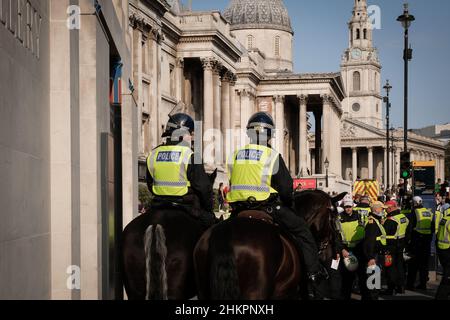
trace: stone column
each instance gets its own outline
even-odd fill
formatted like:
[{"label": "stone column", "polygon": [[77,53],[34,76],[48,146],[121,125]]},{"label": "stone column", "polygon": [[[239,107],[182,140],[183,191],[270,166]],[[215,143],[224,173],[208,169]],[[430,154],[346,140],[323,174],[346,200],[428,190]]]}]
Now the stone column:
[{"label": "stone column", "polygon": [[373,165],[374,161],[373,160],[373,147],[368,147],[368,166],[369,176],[368,174],[369,179],[373,179],[373,171],[374,173]]},{"label": "stone column", "polygon": [[239,116],[239,110],[237,107],[237,98],[235,86],[236,82],[236,76],[233,75],[232,79],[231,79],[229,88],[230,106],[230,126],[232,137],[230,149],[230,153],[234,153],[236,149],[237,145],[236,130],[236,123],[238,122]]},{"label": "stone column", "polygon": [[307,134],[308,130],[307,125],[307,95],[298,95],[299,101],[299,145],[298,149],[300,162],[299,167],[300,172],[303,176],[307,175]]},{"label": "stone column", "polygon": [[203,112],[203,137],[204,143],[203,147],[204,153],[204,159],[206,166],[211,170],[214,163],[214,150],[213,141],[212,130],[214,126],[214,103],[213,80],[213,69],[215,62],[215,60],[211,58],[207,58],[202,60],[202,64],[204,72],[204,80],[203,82],[204,86],[203,91],[204,95]]},{"label": "stone column", "polygon": [[[332,165],[331,144],[332,139],[331,132],[331,98],[327,95],[322,95],[323,103],[323,126],[322,130],[323,134],[322,139],[322,146],[323,153],[322,160],[320,165],[322,169],[322,172],[324,172],[324,163],[327,158],[330,163],[330,169],[331,169]],[[329,170],[330,173],[333,170]]]},{"label": "stone column", "polygon": [[231,139],[230,135],[231,131],[230,130],[232,127],[231,123],[230,104],[230,83],[233,77],[233,74],[227,71],[222,77],[221,104],[221,116],[222,120],[221,123],[222,143],[223,147],[222,158],[222,162],[226,164],[226,158],[230,151]]},{"label": "stone column", "polygon": [[276,146],[279,153],[285,158],[284,145],[285,120],[284,115],[284,96],[275,96],[274,98],[275,102],[276,124]]},{"label": "stone column", "polygon": [[440,164],[439,160],[438,155],[433,153],[433,160],[434,160],[436,164],[435,168],[436,174],[436,181],[439,177],[440,179]]},{"label": "stone column", "polygon": [[251,109],[250,100],[250,94],[248,90],[244,89],[243,91],[242,89],[240,93],[241,99],[241,145],[244,145],[249,143],[249,139],[246,133],[246,129],[247,123],[249,119],[249,113]]},{"label": "stone column", "polygon": [[177,80],[175,86],[176,84],[176,98],[177,102],[184,101],[184,89],[185,85],[184,80],[184,59],[179,57],[176,61],[176,72]]},{"label": "stone column", "polygon": [[352,150],[352,177],[353,181],[357,181],[356,180],[358,176],[358,164],[357,151],[358,151],[357,147],[353,147]]},{"label": "stone column", "polygon": [[215,164],[220,165],[223,163],[221,154],[223,153],[222,146],[222,142],[220,136],[218,135],[221,129],[221,101],[222,103],[221,94],[221,89],[222,83],[220,75],[223,67],[218,61],[214,66],[213,71],[213,77],[214,107],[213,124],[215,132],[214,144],[215,156]]},{"label": "stone column", "polygon": [[321,123],[323,111],[319,109],[314,111],[315,123],[315,170],[315,174],[321,174],[322,172],[322,164],[321,166],[322,153],[321,148],[322,150],[322,123]]}]

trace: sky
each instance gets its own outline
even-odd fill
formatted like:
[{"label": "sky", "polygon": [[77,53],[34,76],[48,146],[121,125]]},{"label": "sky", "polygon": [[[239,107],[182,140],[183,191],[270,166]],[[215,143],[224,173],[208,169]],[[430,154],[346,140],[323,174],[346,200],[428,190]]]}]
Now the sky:
[{"label": "sky", "polygon": [[[410,29],[410,42],[414,51],[412,60],[409,64],[409,129],[420,128],[431,125],[450,123],[450,22],[450,0],[409,0],[410,12],[416,19]],[[342,53],[348,46],[348,30],[347,23],[351,17],[354,0],[283,0],[289,12],[294,33],[294,71],[299,73],[314,72],[339,72]],[[381,29],[374,31],[374,46],[378,48],[382,67],[382,86],[388,78],[393,88],[390,94],[391,100],[391,124],[396,127],[403,127],[403,97],[404,93],[403,68],[403,29],[396,19],[403,11],[403,0],[369,0],[367,5],[377,5],[381,11]],[[192,0],[193,10],[218,10],[223,12],[231,1],[227,0]]]}]

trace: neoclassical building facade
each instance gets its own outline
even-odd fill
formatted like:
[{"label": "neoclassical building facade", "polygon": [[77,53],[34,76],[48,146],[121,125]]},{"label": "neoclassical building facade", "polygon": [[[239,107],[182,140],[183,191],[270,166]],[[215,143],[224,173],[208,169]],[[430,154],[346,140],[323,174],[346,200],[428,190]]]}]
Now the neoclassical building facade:
[{"label": "neoclassical building facade", "polygon": [[[288,12],[282,0],[232,0],[225,11],[195,12],[185,9],[177,0],[163,1],[130,0],[130,32],[132,36],[133,81],[138,108],[140,178],[145,178],[145,158],[152,149],[162,142],[160,137],[170,112],[183,111],[192,115],[199,124],[200,129],[196,132],[197,146],[202,149],[207,169],[219,168],[220,180],[225,180],[224,170],[227,155],[246,142],[245,127],[250,116],[257,111],[268,111],[276,121],[277,130],[273,145],[283,155],[293,177],[322,176],[325,172],[325,159],[330,163],[328,172],[336,181],[349,182],[358,178],[375,178],[386,184],[386,164],[385,136],[381,87],[381,66],[376,49],[373,45],[373,35],[365,0],[355,0],[351,19],[349,23],[349,45],[343,56],[339,72],[304,74],[293,73],[292,51],[294,36]],[[410,144],[417,159],[428,158],[437,161],[438,176],[443,178],[444,145],[440,142],[412,134]],[[392,164],[391,185],[397,181],[401,131],[394,131],[394,149],[390,150]],[[213,136],[208,132],[221,132]]]}]

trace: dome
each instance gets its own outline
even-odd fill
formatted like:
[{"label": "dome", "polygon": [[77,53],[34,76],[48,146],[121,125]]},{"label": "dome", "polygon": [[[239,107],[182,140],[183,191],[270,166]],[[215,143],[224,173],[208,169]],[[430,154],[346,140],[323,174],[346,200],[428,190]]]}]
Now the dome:
[{"label": "dome", "polygon": [[248,29],[274,29],[281,30],[293,33],[290,20],[287,9],[284,5],[282,0],[232,0],[229,6],[225,11],[223,16],[231,23],[231,30]]}]

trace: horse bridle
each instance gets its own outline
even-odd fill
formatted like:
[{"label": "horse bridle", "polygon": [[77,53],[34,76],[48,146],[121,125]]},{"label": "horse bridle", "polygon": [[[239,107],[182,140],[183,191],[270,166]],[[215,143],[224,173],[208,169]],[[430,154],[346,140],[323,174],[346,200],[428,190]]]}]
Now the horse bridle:
[{"label": "horse bridle", "polygon": [[[326,239],[328,240],[323,240],[320,244],[318,252],[319,257],[326,249],[327,249],[330,244],[330,239]],[[332,225],[333,219],[333,214],[336,209],[333,205],[332,205],[327,208],[330,212],[328,219],[329,218],[330,225]]]}]

